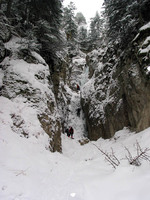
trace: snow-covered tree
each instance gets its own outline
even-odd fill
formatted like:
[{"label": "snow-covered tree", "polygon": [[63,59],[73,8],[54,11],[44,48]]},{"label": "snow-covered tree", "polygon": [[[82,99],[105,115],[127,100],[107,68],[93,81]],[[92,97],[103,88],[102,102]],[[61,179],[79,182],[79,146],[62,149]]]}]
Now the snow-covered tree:
[{"label": "snow-covered tree", "polygon": [[121,45],[123,49],[134,37],[137,32],[137,31],[142,24],[147,21],[150,20],[150,15],[148,10],[150,9],[150,4],[149,0],[143,0],[145,1],[137,0],[106,0],[104,1],[105,9],[105,16],[107,17],[108,23],[107,37],[114,43],[119,43],[117,44]]},{"label": "snow-covered tree", "polygon": [[87,39],[87,32],[88,34],[87,29],[87,25],[86,20],[84,16],[81,12],[78,12],[76,15],[75,19],[78,26],[78,38],[79,48],[84,51],[86,51],[88,46],[87,41],[88,37]]},{"label": "snow-covered tree", "polygon": [[81,12],[78,12],[75,17],[75,19],[78,25],[81,25],[84,24],[82,25],[86,24],[86,20],[84,16]]},{"label": "snow-covered tree", "polygon": [[75,7],[74,3],[73,2],[69,2],[71,3],[66,7],[64,9],[63,27],[65,31],[67,40],[67,43],[68,47],[71,47],[71,50],[77,43],[77,25],[75,21],[75,14],[74,12],[76,8]]},{"label": "snow-covered tree", "polygon": [[2,5],[3,10],[9,18],[13,26],[15,31],[21,36],[26,38],[34,43],[39,43],[41,46],[41,52],[43,57],[48,59],[47,62],[51,62],[51,60],[55,60],[56,56],[58,50],[61,50],[62,45],[63,46],[60,28],[61,28],[62,10],[62,1],[60,0],[25,0],[24,1],[18,0],[3,0]]},{"label": "snow-covered tree", "polygon": [[83,26],[81,27],[80,28],[78,33],[79,43],[87,40],[87,28]]},{"label": "snow-covered tree", "polygon": [[[61,28],[62,10],[62,1],[60,0],[50,0],[52,1],[46,0],[23,0],[25,1],[17,0],[11,0],[12,4],[11,5],[11,9],[9,9],[10,14],[12,23],[16,28],[17,31],[21,36],[26,37],[30,40],[34,41],[34,43],[37,42],[41,45],[41,51],[42,55],[46,60],[48,62],[54,61],[56,59],[57,51],[62,49],[63,45],[63,43],[60,28]],[[7,4],[6,2],[7,6],[8,8],[8,2]]]},{"label": "snow-covered tree", "polygon": [[94,18],[91,18],[90,27],[90,31],[89,35],[90,45],[91,46],[94,48],[95,48],[100,45],[101,35],[102,30],[103,20],[100,16],[98,12],[97,11]]}]

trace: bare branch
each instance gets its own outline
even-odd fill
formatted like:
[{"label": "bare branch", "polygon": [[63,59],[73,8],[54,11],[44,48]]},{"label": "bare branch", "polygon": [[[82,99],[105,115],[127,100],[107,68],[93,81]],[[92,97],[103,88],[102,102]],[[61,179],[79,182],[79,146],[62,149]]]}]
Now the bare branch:
[{"label": "bare branch", "polygon": [[113,153],[109,154],[106,152],[105,152],[100,148],[96,145],[92,143],[105,157],[105,159],[114,167],[112,168],[117,168],[115,167],[119,166],[120,162],[118,159],[114,154],[114,152],[112,148],[111,147],[112,152]]},{"label": "bare branch", "polygon": [[148,150],[149,152],[150,150],[149,148],[145,148],[143,151],[139,143],[138,142],[137,140],[136,142],[136,147],[137,155],[134,157],[132,156],[128,148],[126,146],[125,148],[128,153],[128,157],[127,155],[126,157],[131,165],[139,166],[141,165],[141,161],[144,160],[149,161],[150,163],[150,155],[147,154]]}]

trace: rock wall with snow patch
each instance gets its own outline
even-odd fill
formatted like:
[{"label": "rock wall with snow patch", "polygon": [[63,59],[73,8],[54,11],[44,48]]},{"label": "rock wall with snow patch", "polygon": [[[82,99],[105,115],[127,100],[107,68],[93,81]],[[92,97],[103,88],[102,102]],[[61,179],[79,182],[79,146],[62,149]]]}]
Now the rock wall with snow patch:
[{"label": "rock wall with snow patch", "polygon": [[[139,29],[139,33],[136,37],[132,42],[131,47],[127,52],[122,62],[122,65],[124,69],[118,78],[121,87],[123,91],[123,101],[126,108],[127,106],[127,114],[131,128],[139,132],[140,131],[150,126],[150,120],[149,116],[150,110],[150,72],[149,68],[150,64],[150,47],[149,49],[150,41],[149,39],[150,35],[150,23],[149,23]],[[119,72],[120,74],[120,69]]]},{"label": "rock wall with snow patch", "polygon": [[148,23],[139,30],[139,33],[129,46],[127,50],[122,51],[118,48],[114,48],[113,46],[109,46],[99,50],[95,50],[88,54],[87,61],[88,66],[89,64],[90,70],[89,76],[90,80],[84,85],[82,92],[82,106],[85,114],[88,131],[88,137],[92,140],[96,140],[100,137],[109,138],[113,136],[115,132],[125,127],[129,127],[137,131],[140,131],[150,126],[150,120],[149,116],[150,110],[150,78],[149,80],[150,73],[149,69],[150,63],[149,50],[150,52],[149,46],[150,42],[149,38],[150,34],[150,24]]},{"label": "rock wall with snow patch", "polygon": [[43,136],[45,139],[45,134],[49,136],[47,139],[48,144],[45,146],[52,151],[57,151],[61,152],[61,121],[54,94],[52,90],[53,85],[50,82],[50,74],[48,66],[40,55],[35,52],[29,52],[26,48],[26,52],[23,46],[24,42],[22,38],[20,38],[13,36],[10,41],[4,43],[6,49],[8,49],[11,53],[11,55],[5,57],[1,64],[1,72],[0,70],[2,80],[1,83],[1,95],[0,99],[5,103],[5,102],[9,101],[12,106],[17,108],[12,110],[9,114],[11,118],[11,122],[10,126],[13,131],[23,137],[29,138],[34,137],[38,138]]}]

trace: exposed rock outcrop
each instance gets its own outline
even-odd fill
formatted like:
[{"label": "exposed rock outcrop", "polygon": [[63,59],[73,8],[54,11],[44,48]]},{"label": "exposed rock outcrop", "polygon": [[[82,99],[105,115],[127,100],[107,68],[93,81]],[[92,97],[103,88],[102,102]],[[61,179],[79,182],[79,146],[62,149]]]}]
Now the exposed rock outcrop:
[{"label": "exposed rock outcrop", "polygon": [[149,89],[150,85],[148,66],[150,66],[149,57],[149,40],[150,33],[149,29],[149,23],[141,28],[138,35],[134,40],[127,51],[121,52],[117,49],[110,47],[102,51],[100,50],[91,52],[88,56],[88,64],[90,68],[90,72],[89,77],[91,78],[89,82],[83,87],[82,104],[83,108],[87,122],[88,134],[89,139],[94,140],[98,139],[99,137],[108,138],[114,135],[115,132],[127,126],[136,131],[140,131],[150,126],[150,120],[149,116],[150,110],[150,93]]},{"label": "exposed rock outcrop", "polygon": [[[23,51],[22,58],[21,60],[18,56],[18,52],[20,52],[20,46],[23,44],[20,42],[21,38],[13,37],[8,43],[4,43],[11,52],[11,57],[6,57],[1,64],[2,68],[1,71],[3,74],[1,86],[1,95],[6,98],[15,103],[15,105],[20,104],[22,108],[20,111],[17,110],[11,114],[12,122],[11,127],[13,131],[22,136],[29,138],[33,136],[37,138],[47,133],[49,137],[49,147],[45,147],[53,151],[57,151],[61,152],[61,131],[62,133],[61,125],[61,121],[54,94],[52,91],[52,85],[50,85],[50,74],[48,66],[40,55],[35,52],[30,52]],[[34,120],[30,122],[30,114],[32,114],[31,120]],[[28,59],[23,59],[28,55]]]},{"label": "exposed rock outcrop", "polygon": [[118,78],[121,87],[123,88],[124,94],[123,94],[126,100],[126,104],[128,112],[128,117],[131,127],[137,131],[140,131],[150,126],[150,120],[149,116],[150,110],[150,73],[149,69],[150,63],[150,47],[149,49],[150,41],[150,23],[147,24],[140,29],[139,34],[132,43],[131,49],[129,51],[125,57],[123,63],[124,69],[123,71]]}]

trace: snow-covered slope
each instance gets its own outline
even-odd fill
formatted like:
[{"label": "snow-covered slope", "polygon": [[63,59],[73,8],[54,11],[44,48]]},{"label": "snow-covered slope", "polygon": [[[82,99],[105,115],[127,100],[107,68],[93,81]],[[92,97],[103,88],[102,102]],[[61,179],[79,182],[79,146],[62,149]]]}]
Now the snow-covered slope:
[{"label": "snow-covered slope", "polygon": [[[150,128],[138,134],[131,133],[126,129],[119,132],[110,140],[106,140],[100,139],[96,142],[89,143],[81,147],[79,143],[76,139],[73,140],[64,135],[62,137],[63,154],[50,152],[44,148],[43,143],[48,143],[42,138],[31,137],[27,139],[16,134],[11,130],[8,124],[10,120],[6,114],[1,115],[0,136],[0,199],[5,200],[72,200],[97,200],[101,199],[106,200],[149,200],[150,196],[149,186],[150,180],[150,163],[144,161],[140,167],[130,166],[127,159],[125,159],[127,153],[124,147],[126,146],[134,156],[137,153],[134,145],[137,140],[142,148],[149,147],[150,141]],[[106,152],[111,152],[111,147],[121,163],[115,170],[112,167],[101,153],[93,144],[95,144]],[[6,108],[8,114],[10,109]]]}]

